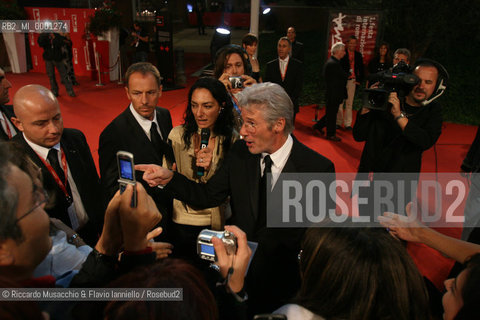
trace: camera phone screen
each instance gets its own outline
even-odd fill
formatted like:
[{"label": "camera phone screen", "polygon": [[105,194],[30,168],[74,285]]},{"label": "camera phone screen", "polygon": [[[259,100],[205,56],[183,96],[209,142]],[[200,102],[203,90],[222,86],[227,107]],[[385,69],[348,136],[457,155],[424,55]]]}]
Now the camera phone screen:
[{"label": "camera phone screen", "polygon": [[119,160],[120,166],[120,174],[121,178],[130,180],[134,180],[133,177],[133,173],[132,166],[130,161],[125,159],[121,159]]}]

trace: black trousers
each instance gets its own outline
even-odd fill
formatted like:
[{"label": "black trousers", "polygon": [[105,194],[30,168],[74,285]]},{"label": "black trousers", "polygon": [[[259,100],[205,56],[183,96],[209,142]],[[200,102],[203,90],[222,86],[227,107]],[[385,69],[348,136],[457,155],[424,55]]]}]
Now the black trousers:
[{"label": "black trousers", "polygon": [[333,101],[331,102],[327,101],[326,106],[326,112],[324,116],[319,120],[315,126],[315,128],[319,129],[323,129],[325,126],[327,129],[327,136],[334,136],[336,133],[336,118],[338,111],[340,103],[341,102],[337,103]]},{"label": "black trousers", "polygon": [[69,92],[73,91],[72,83],[69,78],[66,71],[64,62],[62,61],[54,61],[46,60],[45,63],[46,67],[46,71],[50,81],[51,90],[57,93],[58,93],[58,85],[56,80],[55,69],[56,67],[64,84],[66,88]]}]

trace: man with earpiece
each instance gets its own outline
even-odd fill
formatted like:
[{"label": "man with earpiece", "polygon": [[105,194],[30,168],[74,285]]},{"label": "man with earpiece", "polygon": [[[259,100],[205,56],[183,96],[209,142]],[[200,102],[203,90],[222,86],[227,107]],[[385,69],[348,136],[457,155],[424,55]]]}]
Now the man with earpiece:
[{"label": "man with earpiece", "polygon": [[[422,152],[434,146],[441,133],[442,117],[440,104],[435,100],[445,92],[448,73],[442,65],[435,61],[427,59],[419,59],[414,65],[413,74],[418,77],[418,83],[406,94],[403,103],[396,92],[391,92],[388,96],[389,107],[382,111],[363,107],[358,113],[353,132],[354,139],[359,142],[365,141],[356,180],[367,180],[371,188],[360,188],[359,197],[367,196],[368,204],[359,206],[359,212],[364,215],[377,216],[385,211],[400,212],[404,213],[406,204],[416,197],[416,185],[421,167]],[[392,190],[383,190],[383,195],[380,194],[380,185],[384,186],[393,185],[393,195],[390,207],[379,205],[382,196]]]}]

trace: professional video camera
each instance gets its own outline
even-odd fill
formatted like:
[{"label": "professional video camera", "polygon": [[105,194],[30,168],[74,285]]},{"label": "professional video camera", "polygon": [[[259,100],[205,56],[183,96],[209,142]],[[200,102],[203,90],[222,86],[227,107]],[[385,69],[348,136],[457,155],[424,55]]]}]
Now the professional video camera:
[{"label": "professional video camera", "polygon": [[419,81],[418,77],[412,73],[412,70],[405,62],[401,61],[390,70],[380,72],[375,74],[368,79],[370,83],[378,83],[378,87],[364,90],[363,105],[365,108],[377,110],[388,110],[390,105],[388,102],[389,93],[396,92],[403,106],[404,98]]}]

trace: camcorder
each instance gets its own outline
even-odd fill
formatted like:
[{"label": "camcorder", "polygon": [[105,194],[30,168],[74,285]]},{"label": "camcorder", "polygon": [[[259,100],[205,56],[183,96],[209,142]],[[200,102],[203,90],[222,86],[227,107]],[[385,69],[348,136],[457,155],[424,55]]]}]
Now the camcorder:
[{"label": "camcorder", "polygon": [[203,229],[199,234],[197,238],[197,253],[202,259],[214,262],[217,261],[216,253],[212,242],[212,238],[216,237],[222,240],[225,246],[228,255],[235,254],[237,250],[237,241],[236,236],[232,233],[228,231],[216,231],[207,229]]},{"label": "camcorder", "polygon": [[389,96],[391,92],[397,92],[399,99],[403,103],[404,98],[420,80],[416,75],[412,73],[414,71],[403,61],[401,61],[388,71],[383,71],[373,75],[369,79],[370,83],[378,83],[378,87],[374,88],[364,89],[363,106],[366,108],[376,110],[388,111],[391,105],[388,101]]},{"label": "camcorder", "polygon": [[244,88],[244,84],[243,84],[245,80],[240,76],[232,76],[228,78],[231,84],[232,88],[233,89]]}]

